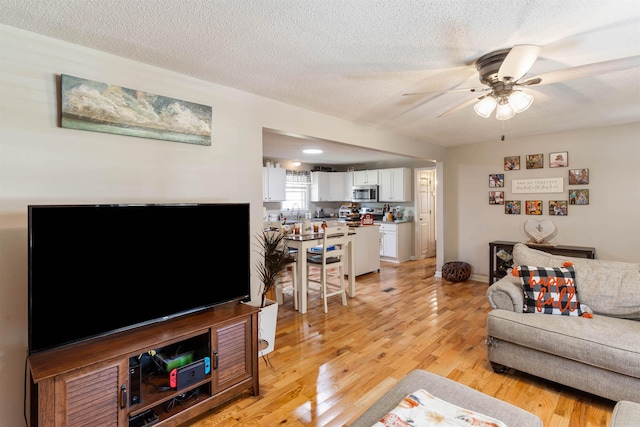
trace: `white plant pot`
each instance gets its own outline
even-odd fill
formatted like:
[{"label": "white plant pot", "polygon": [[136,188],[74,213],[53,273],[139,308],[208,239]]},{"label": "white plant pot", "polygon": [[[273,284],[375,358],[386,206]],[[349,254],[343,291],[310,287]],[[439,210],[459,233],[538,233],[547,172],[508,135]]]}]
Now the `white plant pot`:
[{"label": "white plant pot", "polygon": [[[274,349],[277,321],[278,305],[276,301],[268,300],[267,298],[265,305],[258,314],[258,356],[260,357],[272,352]],[[247,303],[254,306],[258,306],[260,305],[259,301]]]}]

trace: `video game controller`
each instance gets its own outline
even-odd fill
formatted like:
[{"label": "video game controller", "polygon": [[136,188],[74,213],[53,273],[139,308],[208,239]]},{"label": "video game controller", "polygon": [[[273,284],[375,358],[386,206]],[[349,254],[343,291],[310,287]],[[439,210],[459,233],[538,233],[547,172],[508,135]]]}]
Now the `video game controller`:
[{"label": "video game controller", "polygon": [[177,386],[177,368],[175,368],[169,372],[169,384],[171,388],[176,388]]},{"label": "video game controller", "polygon": [[203,358],[204,364],[204,371],[205,375],[209,373],[210,371],[210,357],[205,357]]}]

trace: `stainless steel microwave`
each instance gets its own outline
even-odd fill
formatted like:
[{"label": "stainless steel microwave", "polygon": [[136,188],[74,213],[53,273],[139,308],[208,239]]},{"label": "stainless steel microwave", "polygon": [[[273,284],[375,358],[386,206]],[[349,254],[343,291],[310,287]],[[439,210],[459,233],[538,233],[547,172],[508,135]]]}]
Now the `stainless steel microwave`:
[{"label": "stainless steel microwave", "polygon": [[360,203],[361,202],[378,202],[378,185],[362,185],[360,186],[353,186],[352,191],[352,197],[351,201]]}]

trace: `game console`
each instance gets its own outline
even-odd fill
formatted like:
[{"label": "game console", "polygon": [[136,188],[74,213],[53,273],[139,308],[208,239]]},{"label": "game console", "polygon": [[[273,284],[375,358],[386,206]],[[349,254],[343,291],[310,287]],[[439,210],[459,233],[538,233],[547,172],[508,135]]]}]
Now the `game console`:
[{"label": "game console", "polygon": [[137,358],[132,358],[130,362],[129,371],[129,380],[130,400],[129,405],[134,405],[142,402],[142,398],[141,390],[142,384],[142,366],[139,362]]},{"label": "game console", "polygon": [[179,390],[197,383],[198,382],[204,380],[205,376],[205,364],[204,360],[200,360],[181,367],[172,369],[169,374],[169,383],[170,387]]},{"label": "game console", "polygon": [[162,353],[157,353],[155,356],[161,367],[163,369],[167,372],[170,372],[174,369],[184,366],[193,362],[194,360],[194,351],[189,351],[176,356],[170,357]]}]

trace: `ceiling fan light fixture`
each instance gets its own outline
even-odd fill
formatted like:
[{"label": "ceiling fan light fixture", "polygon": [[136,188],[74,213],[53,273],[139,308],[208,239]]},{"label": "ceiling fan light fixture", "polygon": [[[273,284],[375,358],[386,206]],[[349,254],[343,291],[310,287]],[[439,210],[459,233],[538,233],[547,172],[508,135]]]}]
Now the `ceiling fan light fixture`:
[{"label": "ceiling fan light fixture", "polygon": [[516,112],[511,106],[507,97],[501,97],[498,102],[496,113],[496,120],[507,120],[515,116]]},{"label": "ceiling fan light fixture", "polygon": [[528,109],[531,105],[534,97],[529,94],[522,91],[513,91],[508,98],[508,102],[515,112],[516,113],[520,113]]},{"label": "ceiling fan light fixture", "polygon": [[480,116],[484,118],[488,118],[496,107],[497,103],[495,98],[492,96],[487,96],[474,105],[474,109],[476,113]]}]

